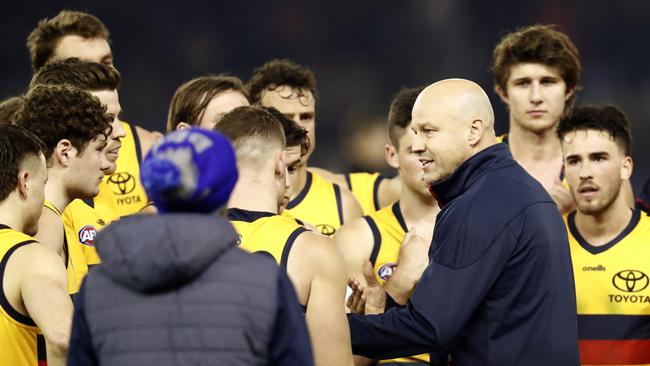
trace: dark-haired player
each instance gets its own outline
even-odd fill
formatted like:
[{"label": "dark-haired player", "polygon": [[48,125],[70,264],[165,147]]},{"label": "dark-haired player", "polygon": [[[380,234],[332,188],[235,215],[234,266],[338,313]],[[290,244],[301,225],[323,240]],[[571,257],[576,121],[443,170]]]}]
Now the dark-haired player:
[{"label": "dark-haired player", "polygon": [[331,236],[345,222],[361,216],[362,212],[353,195],[347,190],[322,178],[319,174],[308,171],[307,166],[308,160],[316,145],[315,132],[316,81],[312,71],[303,66],[296,64],[289,60],[279,60],[275,59],[254,70],[248,85],[252,103],[268,107],[273,107],[308,131],[310,146],[309,150],[304,158],[304,163],[297,167],[295,174],[290,174],[288,178],[291,200],[286,207],[289,213],[299,219],[314,225],[324,234]]},{"label": "dark-haired player", "polygon": [[104,172],[109,166],[104,149],[111,131],[112,118],[106,114],[106,107],[101,104],[98,99],[83,91],[69,86],[38,85],[29,92],[25,98],[23,107],[16,118],[18,123],[41,138],[45,145],[44,153],[48,168],[48,178],[45,188],[45,208],[39,222],[36,238],[44,244],[55,250],[63,258],[68,270],[68,290],[71,295],[78,291],[81,280],[87,272],[85,256],[78,245],[70,245],[73,239],[66,236],[61,212],[75,199],[90,199],[99,193],[99,185],[104,177]]},{"label": "dark-haired player", "polygon": [[633,165],[630,153],[630,134],[629,125],[623,113],[613,106],[576,108],[572,114],[560,121],[557,132],[562,144],[566,176],[578,210],[566,216],[575,279],[581,359],[582,365],[650,365],[650,288],[648,284],[650,272],[650,217],[630,208],[624,194],[624,182],[629,181]]},{"label": "dark-haired player", "polygon": [[1,125],[0,130],[0,212],[0,300],[0,365],[37,365],[42,345],[36,339],[42,333],[46,347],[47,361],[50,366],[65,366],[72,315],[72,303],[68,293],[65,267],[55,252],[37,242],[32,236],[37,233],[39,220],[43,209],[44,189],[48,176],[44,153],[44,147],[37,137],[19,126]]}]

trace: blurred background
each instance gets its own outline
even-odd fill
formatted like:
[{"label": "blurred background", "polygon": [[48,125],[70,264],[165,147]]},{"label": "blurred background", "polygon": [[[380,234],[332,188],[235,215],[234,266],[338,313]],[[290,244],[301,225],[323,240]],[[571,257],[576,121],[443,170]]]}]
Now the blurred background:
[{"label": "blurred background", "polygon": [[40,19],[53,16],[63,9],[83,10],[98,16],[110,30],[115,63],[123,78],[121,101],[125,119],[150,129],[164,131],[168,106],[175,89],[183,82],[206,73],[231,73],[247,81],[252,69],[272,58],[290,58],[311,68],[318,79],[317,131],[318,142],[312,165],[339,171],[386,169],[383,158],[386,117],[391,98],[400,87],[425,85],[444,78],[461,77],[476,81],[488,92],[495,108],[498,134],[507,132],[507,112],[494,92],[489,69],[492,49],[504,33],[532,23],[557,23],[573,40],[579,49],[584,70],[577,104],[613,103],[625,111],[632,125],[635,168],[633,183],[637,192],[650,174],[650,150],[645,145],[650,135],[650,47],[650,1],[569,1],[563,0],[495,1],[443,0],[417,1],[309,1],[299,0],[253,1],[69,1],[33,0],[28,2],[5,2],[0,17],[0,30],[3,40],[0,50],[0,98],[21,94],[32,76],[24,40]]}]

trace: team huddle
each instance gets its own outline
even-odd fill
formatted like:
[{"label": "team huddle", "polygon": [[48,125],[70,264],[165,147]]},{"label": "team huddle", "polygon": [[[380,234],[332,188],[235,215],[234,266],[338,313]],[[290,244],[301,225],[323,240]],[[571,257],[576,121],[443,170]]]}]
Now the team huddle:
[{"label": "team huddle", "polygon": [[50,19],[43,19],[26,39],[34,74],[24,94],[0,102],[0,365],[505,365],[650,365],[650,180],[637,198],[629,181],[633,170],[630,124],[617,106],[576,106],[581,68],[578,50],[568,36],[552,25],[531,25],[506,34],[494,48],[491,68],[496,92],[509,111],[508,133],[496,133],[492,103],[482,87],[467,79],[442,79],[427,86],[399,89],[388,107],[386,161],[397,173],[392,178],[373,171],[341,174],[308,164],[316,146],[316,104],[320,100],[313,71],[288,59],[274,59],[255,69],[247,83],[229,74],[200,75],[178,87],[170,103],[165,135],[122,120],[119,90],[123,80],[113,64],[109,30],[95,15],[66,9]]}]

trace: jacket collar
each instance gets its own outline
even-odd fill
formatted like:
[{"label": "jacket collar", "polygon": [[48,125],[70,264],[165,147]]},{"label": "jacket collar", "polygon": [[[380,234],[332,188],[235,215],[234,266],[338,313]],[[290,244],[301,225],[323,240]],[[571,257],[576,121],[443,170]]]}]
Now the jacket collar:
[{"label": "jacket collar", "polygon": [[511,160],[512,156],[510,152],[507,144],[498,143],[479,152],[468,159],[464,162],[446,179],[437,183],[432,184],[429,188],[430,192],[438,202],[441,208],[465,192],[476,180],[479,177],[489,170],[495,164],[504,160]]}]

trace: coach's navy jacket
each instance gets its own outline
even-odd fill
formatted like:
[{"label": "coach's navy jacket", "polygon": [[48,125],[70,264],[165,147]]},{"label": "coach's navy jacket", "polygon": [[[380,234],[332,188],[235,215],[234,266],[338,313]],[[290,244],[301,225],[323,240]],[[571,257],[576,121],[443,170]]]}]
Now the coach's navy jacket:
[{"label": "coach's navy jacket", "polygon": [[464,162],[448,179],[432,186],[431,191],[438,199],[442,209],[437,218],[429,256],[431,261],[406,308],[388,310],[385,314],[371,316],[349,315],[353,353],[376,359],[384,359],[433,351],[448,348],[455,366],[472,365],[579,365],[575,292],[567,234],[557,207],[542,186],[514,161],[506,144],[497,144],[482,151]]}]

